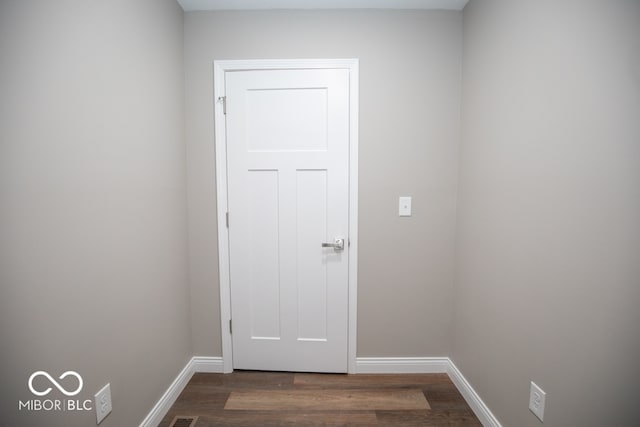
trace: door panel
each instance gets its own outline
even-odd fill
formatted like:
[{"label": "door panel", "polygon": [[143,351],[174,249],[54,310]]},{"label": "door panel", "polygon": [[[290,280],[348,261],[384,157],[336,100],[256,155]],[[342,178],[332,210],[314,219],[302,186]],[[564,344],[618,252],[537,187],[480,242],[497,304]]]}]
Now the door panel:
[{"label": "door panel", "polygon": [[297,232],[297,280],[298,306],[297,317],[298,323],[297,340],[327,340],[327,266],[326,261],[322,254],[322,249],[318,242],[322,242],[327,237],[327,189],[326,170],[297,170],[297,216],[296,220]]},{"label": "door panel", "polygon": [[236,71],[225,73],[228,182],[230,276],[233,329],[233,365],[238,369],[347,372],[348,289],[348,251],[321,247],[323,242],[333,242],[336,237],[348,239],[349,193],[349,71],[340,69],[315,69],[311,70],[282,70]]},{"label": "door panel", "polygon": [[247,266],[251,267],[250,285],[251,338],[256,339],[280,339],[280,297],[278,218],[278,171],[264,171],[248,171],[248,228],[247,232],[249,241],[246,256]]},{"label": "door panel", "polygon": [[285,150],[301,151],[310,150],[326,150],[326,137],[327,91],[323,88],[297,89],[287,88],[283,89],[247,90],[247,119],[251,126],[247,128],[248,134],[247,140],[249,151],[262,151]]}]

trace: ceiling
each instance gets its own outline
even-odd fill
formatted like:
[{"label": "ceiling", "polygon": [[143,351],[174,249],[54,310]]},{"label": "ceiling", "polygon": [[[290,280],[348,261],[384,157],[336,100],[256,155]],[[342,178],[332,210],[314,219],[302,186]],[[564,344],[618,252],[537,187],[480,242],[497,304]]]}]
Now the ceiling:
[{"label": "ceiling", "polygon": [[469,0],[177,0],[185,11],[224,10],[256,10],[279,9],[429,9],[462,10]]}]

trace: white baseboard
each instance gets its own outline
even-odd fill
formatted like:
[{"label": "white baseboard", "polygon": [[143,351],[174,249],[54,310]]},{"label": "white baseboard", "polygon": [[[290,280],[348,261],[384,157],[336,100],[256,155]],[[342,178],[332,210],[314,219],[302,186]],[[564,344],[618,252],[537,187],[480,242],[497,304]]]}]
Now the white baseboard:
[{"label": "white baseboard", "polygon": [[141,423],[139,427],[155,427],[160,423],[189,381],[194,373],[202,372],[211,373],[223,373],[223,365],[222,358],[218,357],[201,357],[195,356],[185,366],[159,400]]},{"label": "white baseboard", "polygon": [[161,421],[176,400],[191,378],[194,372],[192,363],[193,359],[191,359],[178,375],[160,399],[141,423],[139,427],[156,427]]},{"label": "white baseboard", "polygon": [[193,364],[194,372],[197,373],[224,373],[224,365],[223,358],[219,357],[206,357],[196,356],[192,358],[191,363]]},{"label": "white baseboard", "polygon": [[452,381],[464,398],[465,400],[484,427],[502,427],[498,420],[459,370],[453,362],[449,358],[449,367],[447,372]]},{"label": "white baseboard", "polygon": [[356,374],[409,373],[446,373],[448,368],[449,359],[441,357],[385,357],[381,358],[371,357],[360,357],[356,359]]},{"label": "white baseboard", "polygon": [[[456,366],[448,357],[362,357],[356,359],[356,374],[424,373],[447,373],[475,414],[484,427],[502,427],[500,423]],[[210,373],[224,373],[224,363],[222,357],[205,357],[195,356],[190,360],[142,422],[139,427],[156,427],[164,417],[194,374],[199,372]]]}]

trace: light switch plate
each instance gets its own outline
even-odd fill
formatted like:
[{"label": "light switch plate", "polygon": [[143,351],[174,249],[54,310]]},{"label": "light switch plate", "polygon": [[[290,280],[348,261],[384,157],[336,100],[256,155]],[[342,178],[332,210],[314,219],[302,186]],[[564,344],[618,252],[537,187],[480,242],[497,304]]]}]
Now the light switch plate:
[{"label": "light switch plate", "polygon": [[411,209],[412,199],[410,196],[402,196],[400,197],[399,198],[399,216],[404,217],[408,217],[412,215]]}]

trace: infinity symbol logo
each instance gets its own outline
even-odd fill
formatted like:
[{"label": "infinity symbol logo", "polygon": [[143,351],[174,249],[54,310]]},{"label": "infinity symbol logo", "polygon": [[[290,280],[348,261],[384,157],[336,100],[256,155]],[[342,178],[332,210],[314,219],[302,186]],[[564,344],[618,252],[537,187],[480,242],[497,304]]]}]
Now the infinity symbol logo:
[{"label": "infinity symbol logo", "polygon": [[73,371],[68,371],[62,374],[59,378],[61,380],[70,375],[76,377],[78,381],[78,387],[75,391],[70,392],[65,389],[52,377],[47,372],[43,371],[36,371],[30,376],[28,384],[30,390],[34,395],[41,396],[45,396],[51,392],[52,388],[50,387],[43,391],[38,391],[33,388],[33,379],[40,375],[44,376],[61,392],[67,396],[74,396],[78,394],[81,390],[83,386],[83,381],[81,376],[77,372]]}]

